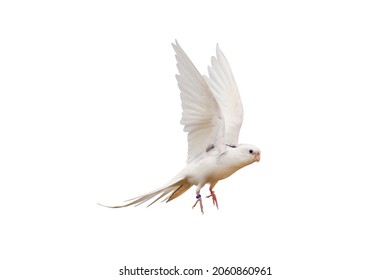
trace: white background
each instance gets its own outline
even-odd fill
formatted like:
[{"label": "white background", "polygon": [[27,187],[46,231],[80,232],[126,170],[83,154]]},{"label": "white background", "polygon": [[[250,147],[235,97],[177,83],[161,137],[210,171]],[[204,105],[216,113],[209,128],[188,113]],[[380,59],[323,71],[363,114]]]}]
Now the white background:
[{"label": "white background", "polygon": [[[273,275],[267,279],[389,279],[389,186],[389,137],[390,11],[385,1],[145,1],[37,1],[3,1],[0,5],[0,151],[1,279],[131,279],[117,274],[123,266],[199,268],[212,270],[213,266],[271,266]],[[97,202],[114,204],[162,186],[184,166],[186,158],[186,136],[179,123],[181,112],[179,93],[174,76],[177,72],[171,42],[178,40],[199,70],[205,73],[217,41],[230,62],[241,93],[245,113],[240,142],[256,144],[262,151],[262,161],[241,170],[216,186],[220,209],[216,210],[210,201],[205,201],[205,214],[191,207],[195,200],[193,189],[172,203],[138,208],[110,209],[97,206]],[[152,279],[215,279],[209,274],[202,277],[156,277]],[[241,279],[259,279],[247,276]]]}]

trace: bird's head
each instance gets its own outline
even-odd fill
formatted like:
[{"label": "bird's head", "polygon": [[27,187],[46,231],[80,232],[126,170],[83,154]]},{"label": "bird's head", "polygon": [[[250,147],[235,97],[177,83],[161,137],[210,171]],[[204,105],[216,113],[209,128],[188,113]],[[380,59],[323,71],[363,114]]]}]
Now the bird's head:
[{"label": "bird's head", "polygon": [[245,163],[246,165],[250,164],[254,162],[258,162],[260,161],[261,153],[260,149],[253,145],[247,144],[239,144],[237,148],[240,154],[240,156]]}]

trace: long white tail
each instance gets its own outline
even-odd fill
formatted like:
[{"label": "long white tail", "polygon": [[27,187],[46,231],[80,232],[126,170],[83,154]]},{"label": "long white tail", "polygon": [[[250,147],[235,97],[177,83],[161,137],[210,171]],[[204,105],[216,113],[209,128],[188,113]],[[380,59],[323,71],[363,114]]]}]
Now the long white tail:
[{"label": "long white tail", "polygon": [[163,199],[162,202],[168,202],[178,197],[188,190],[192,185],[187,183],[186,179],[181,179],[169,185],[153,191],[135,198],[124,201],[128,203],[122,205],[116,206],[109,206],[98,203],[99,205],[110,208],[120,208],[127,207],[132,205],[137,206],[142,204],[157,196],[159,196],[149,204],[148,207],[153,204],[158,200]]}]

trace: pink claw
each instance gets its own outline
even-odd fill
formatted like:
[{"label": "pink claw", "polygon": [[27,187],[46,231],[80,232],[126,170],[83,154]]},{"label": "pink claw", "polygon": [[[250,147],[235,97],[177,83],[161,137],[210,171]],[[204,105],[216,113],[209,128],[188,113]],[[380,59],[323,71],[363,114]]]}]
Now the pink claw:
[{"label": "pink claw", "polygon": [[197,199],[195,203],[192,208],[194,208],[198,203],[199,201],[200,207],[202,214],[204,214],[203,210],[203,206],[202,199],[199,193],[197,196]]},{"label": "pink claw", "polygon": [[213,203],[217,208],[218,209],[219,209],[217,199],[214,191],[211,191],[210,195],[205,198],[207,198],[212,197]]}]

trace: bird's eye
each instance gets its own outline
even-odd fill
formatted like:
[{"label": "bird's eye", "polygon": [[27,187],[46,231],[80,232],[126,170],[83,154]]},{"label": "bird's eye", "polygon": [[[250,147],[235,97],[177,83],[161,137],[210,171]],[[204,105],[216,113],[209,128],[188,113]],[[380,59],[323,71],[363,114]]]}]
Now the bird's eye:
[{"label": "bird's eye", "polygon": [[250,148],[249,153],[252,154],[253,152],[252,148],[251,150]]}]

